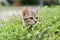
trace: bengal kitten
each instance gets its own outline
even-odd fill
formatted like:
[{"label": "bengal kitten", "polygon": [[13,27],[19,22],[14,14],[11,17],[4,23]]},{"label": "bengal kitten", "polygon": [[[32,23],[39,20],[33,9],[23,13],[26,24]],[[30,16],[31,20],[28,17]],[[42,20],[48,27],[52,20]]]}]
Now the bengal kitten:
[{"label": "bengal kitten", "polygon": [[25,6],[22,10],[22,18],[23,22],[22,20],[23,26],[24,28],[30,25],[31,27],[35,24],[37,23],[38,15],[38,8],[37,8],[34,10],[33,11],[29,9],[26,7]]}]

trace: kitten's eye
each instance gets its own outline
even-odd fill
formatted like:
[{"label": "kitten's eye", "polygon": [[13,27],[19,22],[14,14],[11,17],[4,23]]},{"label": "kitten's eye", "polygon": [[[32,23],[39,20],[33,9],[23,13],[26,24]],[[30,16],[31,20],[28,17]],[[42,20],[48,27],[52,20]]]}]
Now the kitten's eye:
[{"label": "kitten's eye", "polygon": [[35,18],[38,19],[38,17]]},{"label": "kitten's eye", "polygon": [[27,18],[23,19],[25,20],[29,19]]},{"label": "kitten's eye", "polygon": [[33,19],[33,17],[30,17],[30,19]]}]

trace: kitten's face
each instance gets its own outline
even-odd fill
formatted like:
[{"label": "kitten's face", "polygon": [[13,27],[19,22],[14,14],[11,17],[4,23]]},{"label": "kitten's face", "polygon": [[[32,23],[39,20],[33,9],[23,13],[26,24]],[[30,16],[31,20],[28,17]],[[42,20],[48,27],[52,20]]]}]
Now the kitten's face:
[{"label": "kitten's face", "polygon": [[33,25],[37,22],[38,16],[38,10],[37,9],[33,11],[26,8],[26,9],[23,10],[23,20],[24,18],[25,25]]}]

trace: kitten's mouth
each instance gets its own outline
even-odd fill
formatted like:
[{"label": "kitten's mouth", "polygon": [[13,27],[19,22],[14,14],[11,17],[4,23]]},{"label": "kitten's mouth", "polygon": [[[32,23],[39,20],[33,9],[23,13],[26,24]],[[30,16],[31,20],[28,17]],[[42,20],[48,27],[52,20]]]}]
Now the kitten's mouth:
[{"label": "kitten's mouth", "polygon": [[32,23],[34,24],[29,24],[32,26],[36,24],[37,23]]}]

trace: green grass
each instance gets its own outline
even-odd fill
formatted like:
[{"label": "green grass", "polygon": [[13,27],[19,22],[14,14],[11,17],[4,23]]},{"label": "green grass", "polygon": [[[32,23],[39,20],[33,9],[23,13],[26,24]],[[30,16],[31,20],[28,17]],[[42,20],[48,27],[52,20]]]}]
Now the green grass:
[{"label": "green grass", "polygon": [[9,19],[4,18],[6,19],[4,20],[0,18],[0,27],[1,25],[0,30],[0,40],[60,40],[60,6],[55,6],[57,7],[50,7],[52,8],[45,7],[39,10],[38,16],[39,18],[37,23],[32,27],[32,31],[29,30],[31,29],[23,28],[22,25],[22,21],[19,14],[18,16],[15,15],[7,17]]}]

